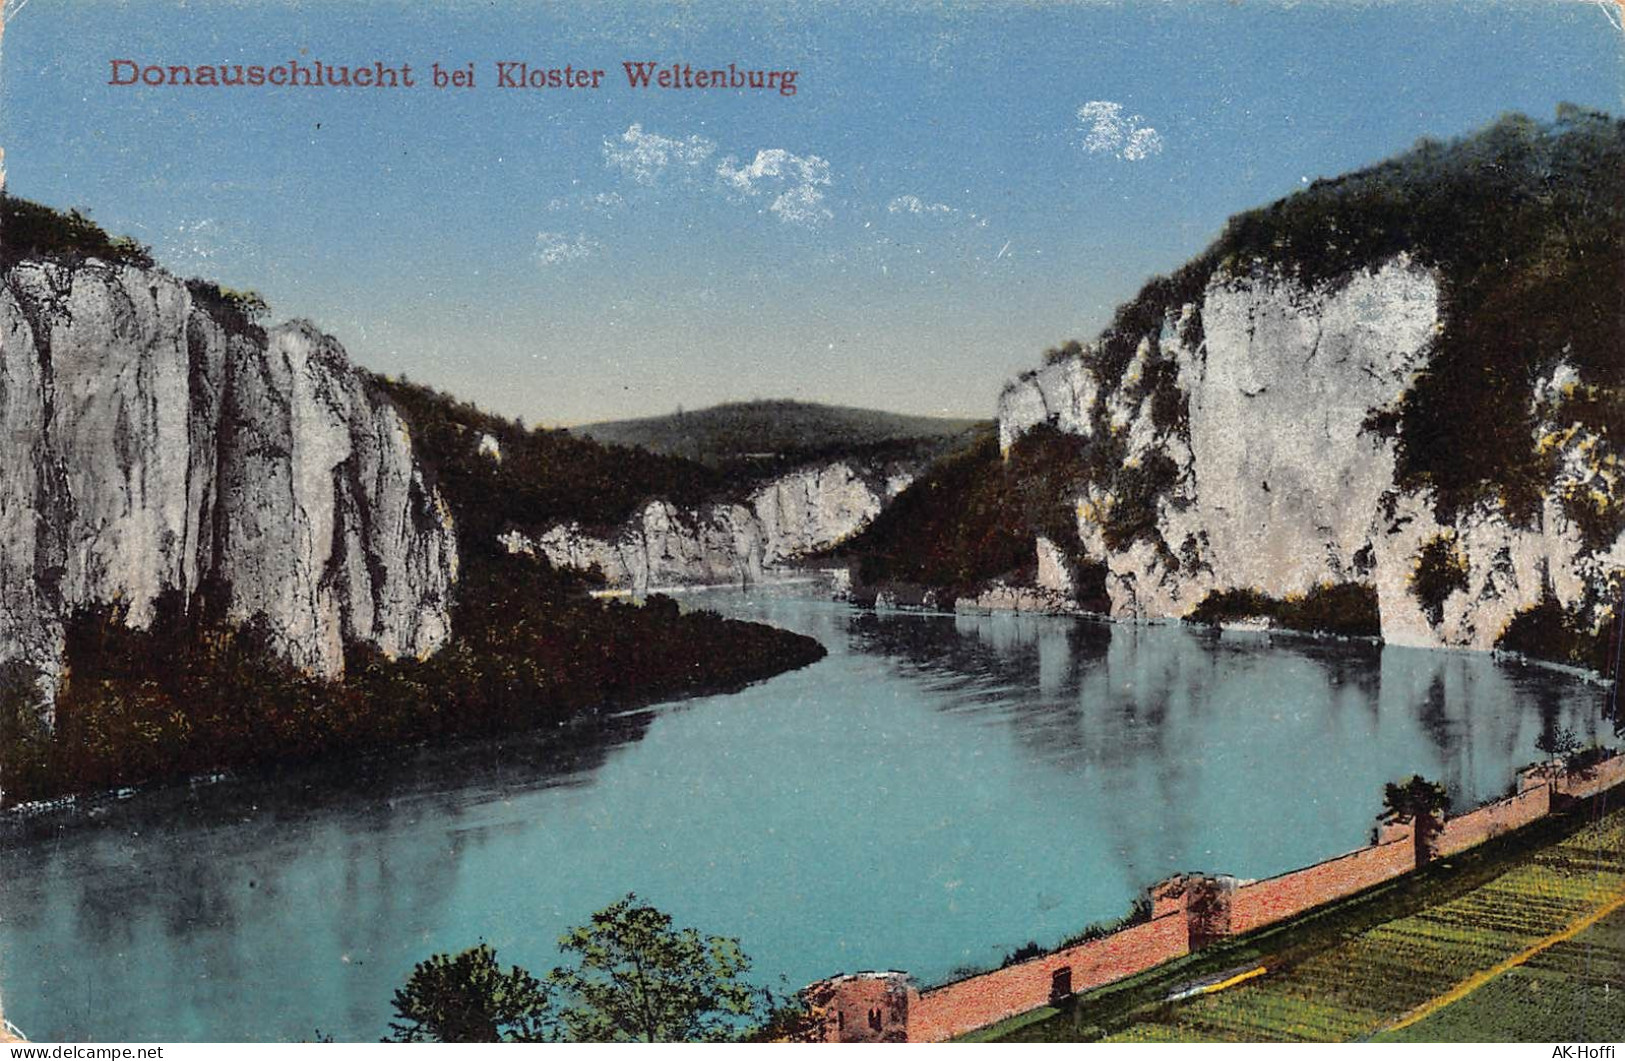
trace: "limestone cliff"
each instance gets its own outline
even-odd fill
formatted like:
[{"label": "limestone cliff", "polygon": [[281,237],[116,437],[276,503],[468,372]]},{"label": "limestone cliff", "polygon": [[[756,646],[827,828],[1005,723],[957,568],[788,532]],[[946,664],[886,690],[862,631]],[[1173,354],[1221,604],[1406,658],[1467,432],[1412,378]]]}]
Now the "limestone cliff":
[{"label": "limestone cliff", "polygon": [[574,522],[557,525],[534,537],[511,531],[502,539],[511,551],[544,555],[556,566],[584,569],[597,565],[611,586],[642,593],[652,587],[677,584],[749,584],[760,580],[774,565],[828,549],[862,530],[913,478],[908,465],[893,463],[876,471],[842,460],[795,470],[756,488],[745,499],[685,508],[660,499],[648,502],[626,522],[607,533],[593,533]]},{"label": "limestone cliff", "polygon": [[351,369],[338,342],[300,321],[263,332],[193,295],[186,285],[159,269],[90,259],[74,265],[27,259],[6,269],[0,289],[0,421],[8,443],[0,451],[0,656],[37,665],[50,685],[59,677],[63,624],[76,607],[119,602],[133,626],[149,625],[160,593],[220,592],[230,619],[262,621],[274,649],[311,672],[335,677],[342,671],[345,639],[369,642],[390,655],[432,653],[449,639],[448,596],[456,574],[456,540],[450,512],[420,473],[401,417]]},{"label": "limestone cliff", "polygon": [[[1040,423],[1109,451],[1114,467],[1081,486],[1075,499],[1080,558],[1105,563],[1111,614],[1122,618],[1184,617],[1213,591],[1251,590],[1284,599],[1332,582],[1374,587],[1384,640],[1401,645],[1491,649],[1517,613],[1550,598],[1594,623],[1604,610],[1608,576],[1625,565],[1625,537],[1589,544],[1567,503],[1578,491],[1613,496],[1611,465],[1594,459],[1597,442],[1564,408],[1583,389],[1564,363],[1525,389],[1536,427],[1528,446],[1563,449],[1532,518],[1511,515],[1499,501],[1482,501],[1440,520],[1432,491],[1399,486],[1393,437],[1376,426],[1428,365],[1442,321],[1440,276],[1401,253],[1373,267],[1309,286],[1273,268],[1238,277],[1216,272],[1194,300],[1170,308],[1143,334],[1131,360],[1115,380],[1094,346],[1075,349],[1007,386],[999,402],[1000,444],[1007,450]],[[1052,542],[1040,539],[1039,588],[1066,593],[1070,587]],[[1417,582],[1425,561],[1450,567],[1442,599],[1430,601]],[[1143,506],[1145,519],[1112,535],[1127,505]],[[1476,439],[1465,437],[1439,443],[1472,448]],[[1125,481],[1138,485],[1142,496],[1125,497]],[[1149,476],[1129,477],[1124,470],[1153,469]]]}]

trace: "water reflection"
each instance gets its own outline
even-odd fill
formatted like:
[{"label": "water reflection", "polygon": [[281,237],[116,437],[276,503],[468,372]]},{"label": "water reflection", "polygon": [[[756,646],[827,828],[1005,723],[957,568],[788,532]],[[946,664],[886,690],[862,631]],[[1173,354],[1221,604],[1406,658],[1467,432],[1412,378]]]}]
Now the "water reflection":
[{"label": "water reflection", "polygon": [[1263,876],[1362,844],[1386,782],[1416,771],[1444,781],[1460,804],[1494,798],[1553,726],[1595,733],[1599,691],[1544,671],[1506,667],[1479,656],[1036,618],[861,613],[833,603],[759,593],[705,597],[701,602],[815,635],[831,650],[824,662],[728,696],[693,700],[607,723],[519,741],[417,749],[348,766],[143,797],[110,807],[89,827],[47,823],[7,842],[0,863],[0,977],[8,1016],[40,1038],[299,1039],[325,1030],[345,1040],[383,1034],[391,992],[423,956],[490,940],[507,960],[545,971],[561,931],[630,889],[706,931],[741,936],[762,977],[795,985],[838,970],[900,966],[929,981],[964,963],[990,963],[1029,938],[1050,944],[1091,921],[1120,915],[1141,886],[1186,868]]}]

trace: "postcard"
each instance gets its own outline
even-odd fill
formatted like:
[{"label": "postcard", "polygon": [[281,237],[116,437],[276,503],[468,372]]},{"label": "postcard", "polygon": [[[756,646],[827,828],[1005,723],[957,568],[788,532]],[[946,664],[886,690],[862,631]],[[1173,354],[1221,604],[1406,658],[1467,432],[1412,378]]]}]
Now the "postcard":
[{"label": "postcard", "polygon": [[1615,684],[1625,646],[1625,8],[1611,0],[599,3],[354,0],[0,0],[0,1040],[10,1043],[429,1042],[1553,1042],[1593,1059],[1625,1037],[1625,727]]}]

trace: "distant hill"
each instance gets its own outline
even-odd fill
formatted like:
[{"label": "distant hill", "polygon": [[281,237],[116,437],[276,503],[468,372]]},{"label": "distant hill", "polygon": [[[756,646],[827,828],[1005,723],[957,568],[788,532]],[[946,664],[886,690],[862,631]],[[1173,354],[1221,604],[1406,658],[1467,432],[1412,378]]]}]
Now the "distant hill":
[{"label": "distant hill", "polygon": [[641,447],[655,454],[682,457],[715,467],[743,462],[786,463],[896,444],[924,444],[931,447],[960,440],[989,421],[913,416],[875,410],[782,400],[766,400],[725,404],[664,416],[589,424],[572,428],[570,433],[606,444]]}]

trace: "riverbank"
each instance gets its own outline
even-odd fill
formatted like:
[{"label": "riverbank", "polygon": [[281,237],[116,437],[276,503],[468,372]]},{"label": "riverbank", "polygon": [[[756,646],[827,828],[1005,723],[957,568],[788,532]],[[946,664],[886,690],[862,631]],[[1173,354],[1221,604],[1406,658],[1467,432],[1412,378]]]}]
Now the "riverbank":
[{"label": "riverbank", "polygon": [[[966,597],[958,590],[911,583],[892,583],[865,586],[853,583],[850,577],[837,580],[834,597],[866,607],[889,608],[926,613],[985,615],[1009,614],[1066,618],[1132,626],[1173,626],[1228,635],[1376,645],[1386,644],[1381,636],[1296,628],[1267,617],[1243,618],[1206,621],[1174,617],[1120,617],[1092,608],[1057,590],[995,580]],[[1458,646],[1431,647],[1423,651],[1482,656],[1509,663],[1540,668],[1602,687],[1611,687],[1616,679],[1593,669],[1504,648],[1484,650]]]},{"label": "riverbank", "polygon": [[545,729],[667,699],[729,692],[817,661],[827,652],[816,639],[766,625],[727,619],[707,611],[682,612],[670,598],[653,597],[639,605],[589,599],[551,584],[547,573],[528,564],[465,575],[457,641],[427,659],[388,659],[361,646],[347,646],[345,679],[333,682],[306,673],[266,651],[254,628],[211,620],[179,603],[149,630],[132,630],[113,609],[79,615],[68,631],[69,681],[58,691],[50,728],[36,714],[26,684],[0,699],[0,797],[7,806],[212,777],[222,772],[332,761],[414,745]]}]

